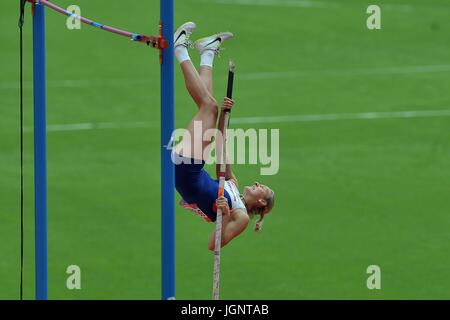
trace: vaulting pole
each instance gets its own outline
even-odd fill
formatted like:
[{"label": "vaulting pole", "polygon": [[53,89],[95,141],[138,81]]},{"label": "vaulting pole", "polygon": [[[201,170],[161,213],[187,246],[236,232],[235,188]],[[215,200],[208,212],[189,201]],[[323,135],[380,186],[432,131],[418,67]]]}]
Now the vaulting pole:
[{"label": "vaulting pole", "polygon": [[[213,300],[219,300],[220,282],[219,280],[220,276],[220,263],[222,240],[222,225],[223,217],[221,209],[217,209],[217,213],[215,229],[214,265],[213,282]],[[218,144],[218,157],[220,162],[219,179],[218,198],[224,196],[224,191],[226,175],[227,157],[227,131],[229,126],[230,114],[231,110],[225,110],[224,119],[223,140],[222,145]],[[235,66],[233,61],[229,61],[229,66],[227,92],[227,97],[232,99],[234,78],[234,74]]]},{"label": "vaulting pole", "polygon": [[171,150],[166,147],[170,144],[172,135],[174,128],[174,56],[173,52],[174,14],[174,0],[161,0],[160,5],[162,29],[163,38],[167,40],[169,47],[162,51],[161,78],[161,192],[162,214],[162,299],[175,299],[175,236],[174,193],[175,188],[174,177],[174,165],[171,159]]},{"label": "vaulting pole", "polygon": [[36,300],[48,300],[48,251],[47,238],[47,182],[46,137],[46,74],[45,29],[45,7],[37,2],[34,7],[33,26],[33,65],[34,111],[34,161],[35,175],[34,179],[35,187],[35,264],[36,286]]}]

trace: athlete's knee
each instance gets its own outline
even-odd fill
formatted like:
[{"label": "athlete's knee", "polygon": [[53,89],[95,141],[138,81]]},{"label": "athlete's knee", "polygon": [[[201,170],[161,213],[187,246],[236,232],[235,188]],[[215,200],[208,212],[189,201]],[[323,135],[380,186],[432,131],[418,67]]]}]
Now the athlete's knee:
[{"label": "athlete's knee", "polygon": [[210,112],[216,115],[218,114],[218,103],[211,95],[203,100],[201,105],[200,107],[206,111]]}]

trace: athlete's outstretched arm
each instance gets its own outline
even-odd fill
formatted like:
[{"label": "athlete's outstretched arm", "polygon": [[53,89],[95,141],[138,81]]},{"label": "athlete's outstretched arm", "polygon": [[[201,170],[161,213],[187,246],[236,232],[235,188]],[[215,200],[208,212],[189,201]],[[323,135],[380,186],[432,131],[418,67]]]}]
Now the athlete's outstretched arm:
[{"label": "athlete's outstretched arm", "polygon": [[[223,214],[223,221],[221,243],[221,247],[223,247],[229,243],[233,239],[243,232],[246,228],[249,222],[249,216],[241,209],[234,209],[229,215]],[[209,240],[208,246],[209,250],[214,251],[215,247],[215,230],[214,230]]]}]

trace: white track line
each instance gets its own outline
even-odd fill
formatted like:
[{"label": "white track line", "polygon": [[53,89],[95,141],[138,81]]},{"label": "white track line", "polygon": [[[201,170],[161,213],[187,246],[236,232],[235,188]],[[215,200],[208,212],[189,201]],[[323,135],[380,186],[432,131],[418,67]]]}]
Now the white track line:
[{"label": "white track line", "polygon": [[429,65],[427,66],[415,66],[395,67],[373,68],[338,69],[318,70],[291,71],[287,72],[266,72],[250,73],[239,75],[239,79],[246,80],[260,80],[281,79],[320,76],[361,76],[394,75],[431,73],[450,72],[450,65]]},{"label": "white track line", "polygon": [[[415,74],[428,73],[450,72],[450,63],[443,65],[414,66],[394,67],[366,68],[343,69],[313,70],[309,69],[300,71],[272,72],[266,72],[244,73],[239,75],[239,80],[261,80],[282,79],[319,76],[363,76]],[[155,81],[143,78],[137,79],[136,78],[130,79],[114,79],[69,80],[56,80],[48,81],[47,86],[50,88],[72,88],[95,87],[121,87],[125,86],[150,85],[155,84]],[[5,82],[0,82],[0,90],[19,90],[19,81],[7,81]],[[25,89],[32,89],[32,81],[25,81],[24,84]]]},{"label": "white track line", "polygon": [[216,0],[215,2],[219,4],[235,5],[252,6],[257,6],[288,7],[311,8],[329,7],[336,6],[336,4],[327,2],[307,0]]},{"label": "white track line", "polygon": [[[157,85],[159,81],[153,81],[147,78],[128,78],[130,79],[124,78],[120,79],[120,78],[113,79],[109,78],[110,79],[74,79],[52,80],[47,81],[47,87],[52,88],[75,88],[98,87],[121,87],[125,86],[148,85]],[[15,90],[19,89],[19,80],[15,81],[10,81],[0,82],[0,90]],[[33,81],[24,81],[24,89],[33,89]]]},{"label": "white track line", "polygon": [[[216,4],[229,5],[254,6],[288,7],[293,8],[332,8],[343,7],[347,8],[351,7],[355,8],[359,8],[362,6],[358,4],[339,2],[324,1],[304,0],[215,0]],[[413,10],[413,6],[408,4],[380,4],[381,9],[384,10],[405,12],[409,12]]]},{"label": "white track line", "polygon": [[[51,132],[72,131],[79,131],[101,129],[115,129],[138,128],[149,128],[154,127],[158,124],[155,122],[127,122],[121,123],[104,122],[100,123],[86,123],[64,124],[56,124],[47,126],[47,131]],[[30,128],[26,128],[27,131],[31,131]]]},{"label": "white track line", "polygon": [[350,113],[336,114],[297,115],[278,116],[266,117],[256,117],[232,118],[232,122],[236,124],[247,124],[270,123],[304,122],[328,121],[347,120],[362,120],[385,119],[412,118],[444,117],[450,117],[450,110],[428,110],[426,111],[411,111],[389,112]]},{"label": "white track line", "polygon": [[[328,1],[302,0],[215,0],[215,3],[224,5],[257,6],[283,7],[298,8],[335,8],[339,7],[352,8],[361,8],[360,4],[349,3],[334,1],[336,2]],[[390,4],[379,4],[382,10],[405,12],[410,12],[414,9],[413,5],[409,4],[392,3]]]},{"label": "white track line", "polygon": [[[430,118],[435,117],[450,117],[450,109],[444,110],[405,111],[393,112],[380,112],[358,113],[328,114],[295,115],[277,116],[255,117],[244,117],[232,118],[231,121],[234,124],[250,124],[273,123],[311,122],[347,120],[365,120],[388,119]],[[141,128],[158,128],[159,122],[126,122],[122,123],[116,122],[103,122],[101,123],[87,123],[65,124],[56,124],[47,126],[47,132],[81,131],[103,129],[118,129]],[[32,132],[32,128],[25,126],[25,132]]]}]

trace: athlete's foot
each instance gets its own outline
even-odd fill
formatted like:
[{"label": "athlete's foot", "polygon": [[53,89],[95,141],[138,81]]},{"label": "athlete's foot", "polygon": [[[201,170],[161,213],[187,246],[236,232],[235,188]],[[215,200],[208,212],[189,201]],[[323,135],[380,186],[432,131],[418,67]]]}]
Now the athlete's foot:
[{"label": "athlete's foot", "polygon": [[212,51],[216,54],[218,54],[220,49],[221,44],[225,41],[233,38],[235,36],[230,32],[223,32],[217,34],[200,39],[196,41],[195,41],[194,45],[200,54],[200,55],[204,52],[208,50]]},{"label": "athlete's foot", "polygon": [[192,34],[196,27],[196,24],[193,22],[186,22],[177,29],[174,35],[174,48],[181,45],[181,46],[188,47],[190,46],[189,36]]}]

